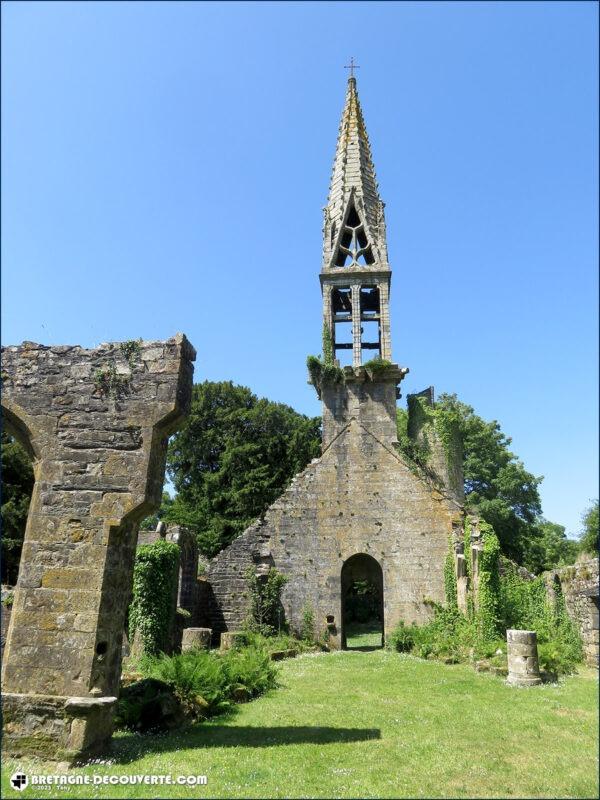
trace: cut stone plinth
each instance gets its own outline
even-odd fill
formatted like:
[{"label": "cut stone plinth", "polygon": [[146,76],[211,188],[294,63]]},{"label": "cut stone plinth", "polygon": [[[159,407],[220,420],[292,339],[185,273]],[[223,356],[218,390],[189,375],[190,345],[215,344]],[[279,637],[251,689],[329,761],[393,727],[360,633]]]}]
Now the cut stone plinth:
[{"label": "cut stone plinth", "polygon": [[138,522],[159,506],[163,486],[167,440],[189,409],[195,352],[183,334],[166,341],[116,343],[89,350],[76,346],[45,346],[29,342],[2,349],[3,385],[2,403],[3,423],[33,456],[35,478],[2,667],[5,719],[4,748],[17,755],[33,754],[63,760],[66,754],[93,752],[107,742],[112,724],[112,703],[105,700],[117,696],[121,669],[122,637],[131,590]]},{"label": "cut stone plinth", "polygon": [[234,647],[243,640],[244,636],[243,632],[237,631],[231,631],[227,632],[222,632],[220,640],[220,650],[228,650]]},{"label": "cut stone plinth", "polygon": [[181,652],[198,649],[209,649],[212,635],[212,630],[209,628],[190,628],[183,629]]},{"label": "cut stone plinth", "polygon": [[537,647],[537,636],[535,631],[513,630],[507,630],[508,677],[506,682],[511,685],[522,686],[530,686],[542,683],[539,667]]}]

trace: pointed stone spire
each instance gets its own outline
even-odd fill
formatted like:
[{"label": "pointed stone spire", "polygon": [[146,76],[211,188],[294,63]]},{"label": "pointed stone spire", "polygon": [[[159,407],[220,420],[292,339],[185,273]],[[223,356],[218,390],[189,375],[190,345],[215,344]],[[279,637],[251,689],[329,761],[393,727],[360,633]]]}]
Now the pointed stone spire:
[{"label": "pointed stone spire", "polygon": [[[327,206],[325,210],[323,261],[323,271],[343,266],[343,259],[340,253],[340,245],[355,256],[352,263],[356,263],[356,254],[365,256],[361,262],[371,268],[388,269],[384,214],[384,205],[379,196],[370,145],[358,97],[355,77],[351,76],[348,81],[346,98],[341,120]],[[353,207],[364,229],[361,241],[348,241],[347,233],[344,241],[344,228],[348,219],[356,224],[356,216],[352,214]]]}]

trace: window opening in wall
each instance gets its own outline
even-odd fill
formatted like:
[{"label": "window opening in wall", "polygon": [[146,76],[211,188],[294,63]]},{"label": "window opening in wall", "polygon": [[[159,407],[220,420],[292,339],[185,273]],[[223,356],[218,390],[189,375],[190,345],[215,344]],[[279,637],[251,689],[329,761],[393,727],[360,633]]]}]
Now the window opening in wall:
[{"label": "window opening in wall", "polygon": [[339,362],[340,366],[352,365],[352,294],[351,287],[339,287],[332,290],[332,300],[333,342],[334,358]]},{"label": "window opening in wall", "polygon": [[363,320],[361,323],[361,344],[362,358],[363,362],[370,359],[381,355],[380,330],[379,321],[367,321]]},{"label": "window opening in wall", "polygon": [[333,264],[338,267],[345,267],[359,265],[370,265],[374,263],[372,249],[368,241],[364,226],[354,205],[351,205],[345,222],[336,257]]},{"label": "window opening in wall", "polygon": [[21,443],[6,431],[3,431],[1,437],[2,463],[1,478],[2,505],[1,580],[3,585],[14,586],[17,580],[30,501],[34,484],[34,475],[31,455]]}]

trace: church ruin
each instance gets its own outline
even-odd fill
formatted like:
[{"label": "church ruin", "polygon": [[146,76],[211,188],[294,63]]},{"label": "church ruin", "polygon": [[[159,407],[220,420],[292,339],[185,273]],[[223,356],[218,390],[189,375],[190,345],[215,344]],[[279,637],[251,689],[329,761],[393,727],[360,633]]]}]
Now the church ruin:
[{"label": "church ruin", "polygon": [[422,622],[431,615],[427,600],[444,601],[444,563],[453,534],[456,542],[462,539],[462,480],[460,448],[448,448],[422,410],[434,400],[431,393],[411,405],[409,432],[418,442],[426,438],[430,447],[432,470],[426,473],[404,457],[398,448],[396,414],[399,385],[408,370],[392,361],[389,307],[391,273],[387,251],[384,205],[379,195],[369,142],[357,93],[356,78],[350,76],[340,127],[323,232],[323,251],[320,278],[323,302],[323,357],[309,363],[312,381],[322,401],[323,434],[322,455],[308,466],[264,515],[209,564],[208,576],[211,592],[206,622],[216,634],[241,627],[248,614],[249,603],[245,573],[252,564],[263,575],[272,565],[289,578],[282,595],[286,621],[298,631],[305,608],[311,609],[319,629],[326,627],[332,647],[346,647],[345,612],[348,585],[362,579],[377,587],[383,618],[382,634],[388,635],[400,620]]},{"label": "church ruin", "polygon": [[2,665],[3,748],[7,753],[70,760],[102,750],[110,738],[121,672],[122,638],[130,595],[139,521],[159,506],[164,479],[167,440],[189,409],[195,352],[184,335],[164,341],[136,341],[102,345],[93,351],[76,346],[45,346],[30,342],[2,349],[3,423],[34,458],[35,480]]}]

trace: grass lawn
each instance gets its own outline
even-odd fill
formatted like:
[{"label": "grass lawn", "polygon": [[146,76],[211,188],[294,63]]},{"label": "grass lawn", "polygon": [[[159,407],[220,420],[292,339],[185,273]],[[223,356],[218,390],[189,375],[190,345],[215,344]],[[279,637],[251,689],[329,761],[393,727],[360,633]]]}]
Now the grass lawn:
[{"label": "grass lawn", "polygon": [[397,797],[590,798],[598,796],[598,675],[588,668],[556,685],[519,689],[507,687],[500,678],[478,673],[463,665],[444,665],[380,650],[301,656],[281,664],[280,687],[267,696],[242,706],[236,714],[177,732],[155,737],[125,734],[115,736],[110,764],[89,765],[71,773],[206,775],[209,781],[205,787],[90,786],[14,791],[7,780],[18,766],[26,772],[51,772],[57,768],[37,762],[3,760],[2,797],[189,797],[293,797]]},{"label": "grass lawn", "polygon": [[382,646],[382,633],[381,624],[377,622],[365,622],[367,623],[351,622],[346,627],[346,646],[351,649],[367,649],[378,648]]}]

